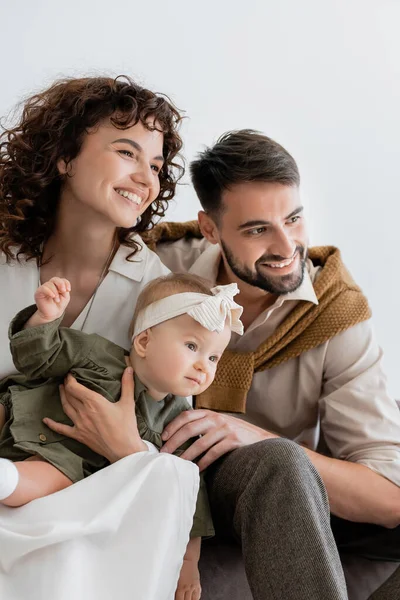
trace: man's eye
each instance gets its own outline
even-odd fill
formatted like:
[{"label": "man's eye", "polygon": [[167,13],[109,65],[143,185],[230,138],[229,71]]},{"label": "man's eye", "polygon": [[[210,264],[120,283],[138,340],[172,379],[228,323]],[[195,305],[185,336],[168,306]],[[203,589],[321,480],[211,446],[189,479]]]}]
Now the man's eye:
[{"label": "man's eye", "polygon": [[263,227],[258,227],[260,228],[255,228],[247,231],[246,234],[246,235],[251,236],[259,235],[265,232],[267,228]]},{"label": "man's eye", "polygon": [[122,150],[118,150],[118,153],[122,155],[126,156],[130,158],[133,158],[134,156],[133,152],[130,151],[125,149],[120,149]]},{"label": "man's eye", "polygon": [[296,223],[300,218],[301,217],[297,215],[293,217],[292,217],[289,222],[292,223]]},{"label": "man's eye", "polygon": [[196,351],[197,347],[195,343],[189,342],[185,344],[187,345],[186,346],[192,351]]}]

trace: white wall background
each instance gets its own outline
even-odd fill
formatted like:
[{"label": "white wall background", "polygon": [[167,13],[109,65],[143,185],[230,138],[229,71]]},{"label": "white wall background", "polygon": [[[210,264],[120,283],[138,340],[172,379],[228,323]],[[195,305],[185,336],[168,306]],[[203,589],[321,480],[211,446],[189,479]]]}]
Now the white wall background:
[{"label": "white wall background", "polygon": [[[151,89],[167,93],[188,116],[183,128],[186,156],[189,161],[205,144],[211,144],[224,130],[248,127],[259,129],[283,144],[296,157],[300,167],[313,244],[337,244],[341,249],[349,268],[370,299],[379,340],[385,351],[390,391],[400,399],[399,251],[400,101],[400,0],[389,0],[146,0],[69,0],[63,3],[52,0],[0,0],[2,50],[0,68],[0,115],[6,115],[18,100],[41,88],[60,75],[129,74]],[[194,219],[199,205],[189,185],[182,185],[168,217],[174,220]]]}]

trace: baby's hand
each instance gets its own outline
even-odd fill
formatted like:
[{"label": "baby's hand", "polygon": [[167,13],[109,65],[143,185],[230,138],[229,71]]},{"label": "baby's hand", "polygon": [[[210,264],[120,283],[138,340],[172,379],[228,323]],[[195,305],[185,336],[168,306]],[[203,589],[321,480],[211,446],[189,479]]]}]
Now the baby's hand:
[{"label": "baby's hand", "polygon": [[175,595],[175,600],[200,600],[201,596],[201,592],[200,577],[198,567],[198,560],[190,560],[185,558],[183,562]]},{"label": "baby's hand", "polygon": [[61,317],[69,303],[71,287],[70,282],[66,279],[54,277],[47,282],[40,286],[36,291],[34,296],[37,307],[37,317],[44,322],[49,322],[57,319]]}]

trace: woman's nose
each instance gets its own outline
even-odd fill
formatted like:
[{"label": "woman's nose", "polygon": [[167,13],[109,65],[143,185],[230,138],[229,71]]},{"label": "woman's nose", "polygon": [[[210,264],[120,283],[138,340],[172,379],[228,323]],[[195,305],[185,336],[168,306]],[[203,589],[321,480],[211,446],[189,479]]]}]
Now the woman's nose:
[{"label": "woman's nose", "polygon": [[147,187],[151,187],[154,177],[153,172],[150,165],[149,165],[144,161],[142,160],[135,165],[131,173],[131,178],[134,182],[138,183]]}]

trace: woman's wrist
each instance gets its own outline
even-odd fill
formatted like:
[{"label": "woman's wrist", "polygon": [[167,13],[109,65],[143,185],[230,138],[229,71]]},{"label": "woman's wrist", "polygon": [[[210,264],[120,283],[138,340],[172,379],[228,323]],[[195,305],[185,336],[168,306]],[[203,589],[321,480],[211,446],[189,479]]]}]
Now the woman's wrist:
[{"label": "woman's wrist", "polygon": [[149,451],[147,446],[140,438],[140,440],[126,444],[117,448],[113,448],[112,450],[106,458],[108,459],[111,464],[118,461],[127,456],[134,454],[138,452]]}]

